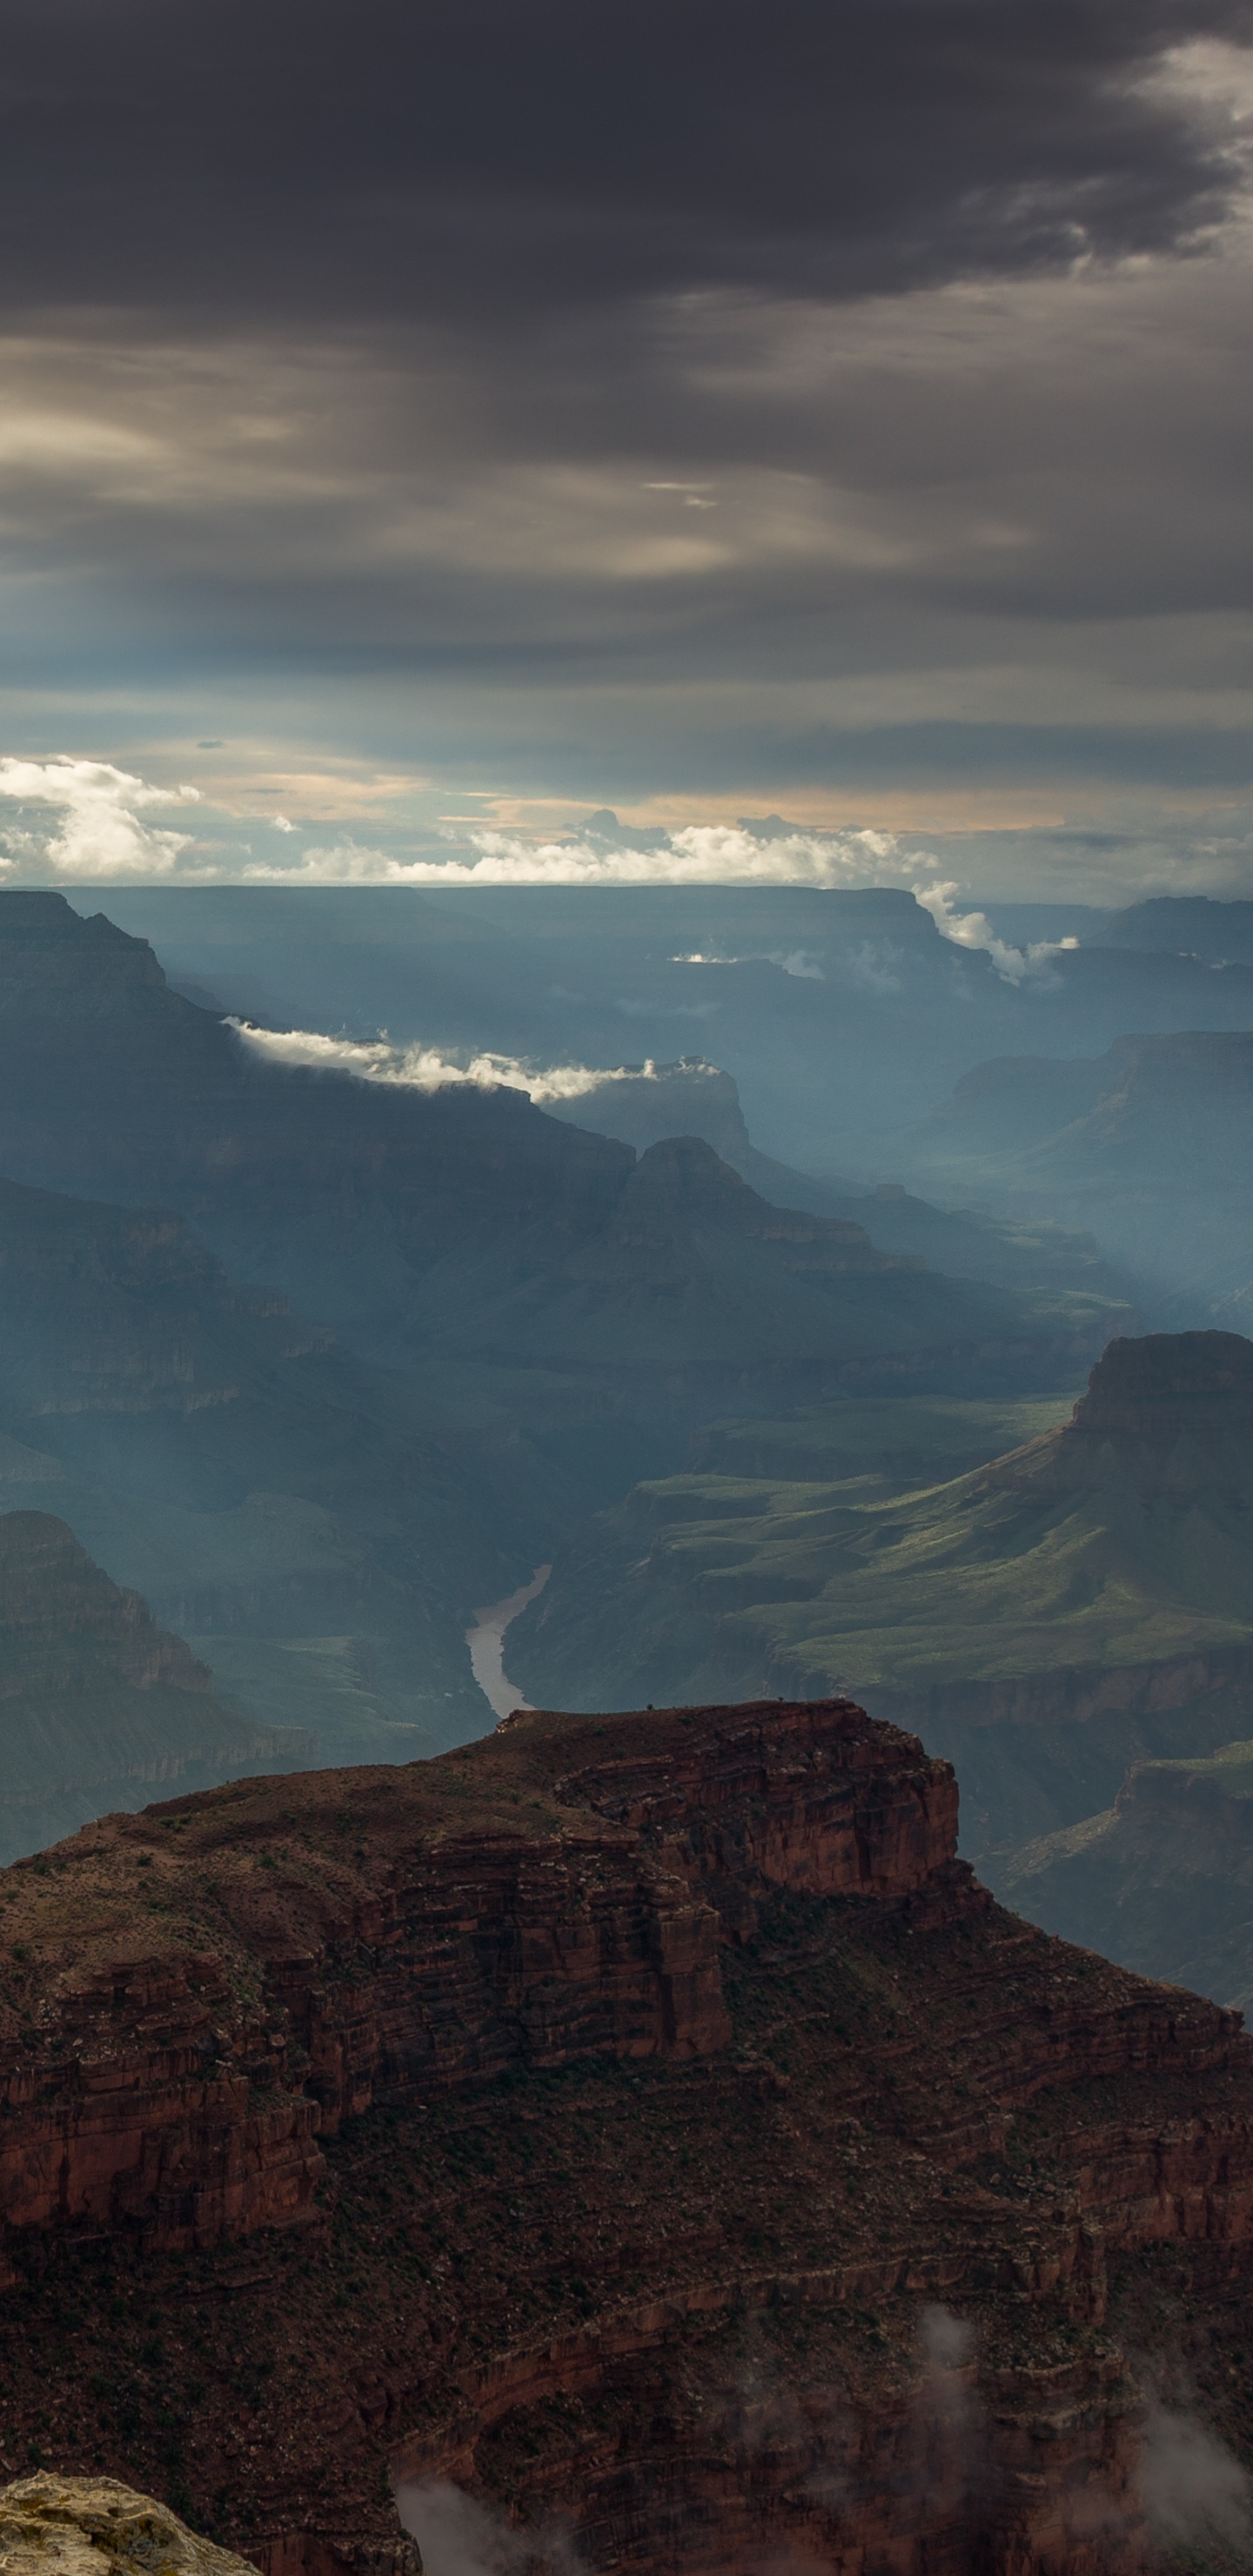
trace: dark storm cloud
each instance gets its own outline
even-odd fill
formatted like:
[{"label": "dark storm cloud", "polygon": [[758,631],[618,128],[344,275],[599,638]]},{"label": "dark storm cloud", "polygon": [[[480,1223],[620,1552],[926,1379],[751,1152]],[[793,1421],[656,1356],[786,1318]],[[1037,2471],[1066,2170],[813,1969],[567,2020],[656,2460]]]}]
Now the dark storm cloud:
[{"label": "dark storm cloud", "polygon": [[1202,36],[1249,40],[1249,0],[750,0],[427,0],[110,0],[19,0],[6,11],[0,173],[5,298],[13,302],[143,302],[242,314],[500,313],[731,282],[824,295],[900,289],[975,272],[1017,274],[1075,258],[1175,248],[1219,217],[1231,183],[1224,138],[1145,79],[1167,50]]},{"label": "dark storm cloud", "polygon": [[[1011,821],[1060,786],[1214,797],[1253,778],[1248,742],[1253,513],[1248,490],[1253,0],[688,0],[134,0],[8,0],[0,80],[0,753],[60,753],[199,788],[229,811],[347,822],[394,853],[414,818],[407,782],[427,773],[423,826],[479,796],[505,821],[510,802],[759,807],[866,822],[991,794]],[[148,840],[163,865],[201,865],[191,848]]]}]

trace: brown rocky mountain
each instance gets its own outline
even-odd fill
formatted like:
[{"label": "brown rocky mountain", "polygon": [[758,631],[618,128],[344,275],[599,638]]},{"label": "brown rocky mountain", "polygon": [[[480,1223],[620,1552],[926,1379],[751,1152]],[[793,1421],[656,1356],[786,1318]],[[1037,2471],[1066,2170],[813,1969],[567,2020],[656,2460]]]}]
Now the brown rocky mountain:
[{"label": "brown rocky mountain", "polygon": [[102,1823],[0,1878],[0,2174],[8,2279],[0,2325],[4,2457],[138,2483],[278,2576],[395,2566],[394,2477],[417,2534],[451,2510],[447,2482],[526,2530],[540,2559],[673,2576],[746,2576],[765,2565],[1130,2576],[1148,2563],[1159,2417],[1148,2406],[1154,2372],[1186,2370],[1208,2416],[1237,2440],[1253,2434],[1240,2356],[1253,2335],[1253,2050],[1236,2014],[1105,1965],[1002,1913],[957,1859],[952,1771],[844,1700],[511,1720],[490,1739],[421,1766],[246,1782]]},{"label": "brown rocky mountain", "polygon": [[207,1780],[284,1758],[292,1765],[309,1759],[314,1740],[305,1731],[258,1725],[214,1696],[210,1673],[181,1640],[158,1627],[138,1594],[120,1588],[95,1565],[63,1522],[43,1511],[0,1514],[0,1851],[28,1852],[88,1814],[118,1803],[135,1804],[146,1783]]}]

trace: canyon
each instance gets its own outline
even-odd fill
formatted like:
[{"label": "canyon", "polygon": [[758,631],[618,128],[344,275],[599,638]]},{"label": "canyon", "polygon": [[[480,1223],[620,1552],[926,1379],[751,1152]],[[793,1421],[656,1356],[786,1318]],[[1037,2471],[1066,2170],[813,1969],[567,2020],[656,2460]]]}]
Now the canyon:
[{"label": "canyon", "polygon": [[963,1787],[963,1846],[995,1887],[1008,1852],[1108,1808],[1133,1762],[1206,1755],[1249,1729],[1253,1704],[1250,1519],[1253,1490],[1253,1342],[1234,1332],[1120,1335],[1102,1353],[1077,1403],[1057,1396],[1051,1425],[956,1475],[903,1449],[896,1462],[839,1454],[838,1414],[815,1415],[810,1455],[800,1414],[755,1453],[751,1424],[726,1437],[701,1471],[640,1485],[619,1504],[587,1521],[510,1633],[509,1669],[528,1698],[592,1707],[608,1688],[655,1701],[766,1689],[804,1695],[849,1688],[880,1718],[914,1729],[955,1764]]},{"label": "canyon", "polygon": [[702,2576],[780,2563],[1122,2575],[1146,2564],[1150,2406],[1184,2374],[1219,2431],[1246,2448],[1253,2433],[1236,2359],[1253,2335],[1253,2051],[1238,2014],[1108,1965],[1003,1912],[956,1857],[957,1789],[950,1766],[845,1699],[577,1715],[519,1711],[483,1741],[419,1764],[246,1780],[103,1821],[0,1875],[0,2191],[6,2283],[0,2329],[0,2464],[126,2478],[274,2576],[400,2567],[396,2502],[415,2531],[450,2483],[492,2510],[540,2562],[572,2546],[585,2566]]},{"label": "canyon", "polygon": [[[858,1219],[771,1206],[699,1138],[664,1136],[645,1150],[546,1115],[517,1087],[362,1080],[335,1065],[262,1053],[218,1013],[171,989],[153,951],[100,914],[84,921],[58,894],[0,892],[0,1163],[13,1181],[175,1208],[235,1278],[277,1287],[364,1358],[391,1366],[473,1369],[480,1394],[504,1370],[516,1419],[520,1376],[543,1370],[623,1407],[677,1381],[697,1400],[750,1384],[836,1382],[845,1367],[930,1382],[973,1375],[981,1384],[1055,1383],[1058,1367],[1092,1356],[1121,1301],[1106,1292],[1045,1293],[928,1273],[911,1254],[878,1250]],[[542,1438],[552,1403],[526,1428]]]}]

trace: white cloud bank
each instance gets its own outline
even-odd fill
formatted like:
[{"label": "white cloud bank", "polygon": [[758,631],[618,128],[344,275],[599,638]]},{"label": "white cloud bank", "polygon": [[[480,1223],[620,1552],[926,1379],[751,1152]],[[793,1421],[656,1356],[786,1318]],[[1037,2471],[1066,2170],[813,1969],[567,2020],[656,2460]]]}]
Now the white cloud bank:
[{"label": "white cloud bank", "polygon": [[[180,877],[203,883],[402,885],[418,888],[753,885],[843,889],[895,886],[911,891],[953,943],[988,953],[998,973],[1014,983],[1047,967],[1054,943],[1014,949],[995,935],[982,912],[955,910],[958,883],[940,878],[934,855],[907,848],[891,833],[869,829],[819,831],[739,824],[690,825],[671,832],[595,831],[538,843],[499,829],[468,830],[444,857],[407,857],[344,839],[260,858],[148,820],[152,810],[201,802],[196,787],[160,788],[111,764],[60,756],[45,761],[0,757],[0,797],[17,810],[12,825],[0,825],[0,877],[18,882],[121,883]],[[821,980],[821,967],[803,951],[767,955],[790,975]],[[268,818],[287,843],[299,830],[284,814]],[[57,819],[51,830],[38,819],[50,809]]]},{"label": "white cloud bank", "polygon": [[55,878],[73,881],[168,877],[192,842],[189,834],[154,826],[141,819],[147,809],[200,801],[196,788],[159,789],[113,765],[58,756],[46,762],[0,757],[0,797],[23,809],[52,809],[60,818],[52,833],[34,831],[20,824],[0,829],[0,873],[26,875],[32,864],[41,862]]},{"label": "white cloud bank", "polygon": [[[958,882],[940,879],[933,855],[907,849],[893,834],[867,829],[822,832],[715,824],[686,826],[672,833],[631,836],[649,847],[630,846],[599,834],[538,843],[500,830],[470,830],[464,836],[473,856],[408,860],[345,840],[331,848],[310,846],[294,866],[274,861],[251,862],[242,869],[244,881],[407,884],[417,887],[791,885],[827,890],[898,886],[912,892],[946,938],[963,947],[986,951],[1000,975],[1013,983],[1040,972],[1067,941],[1015,948],[996,936],[982,911],[957,912]],[[769,960],[793,975],[821,980],[821,969],[802,952],[769,952]],[[682,962],[721,964],[739,960],[694,956]]]},{"label": "white cloud bank", "polygon": [[605,1069],[569,1064],[539,1069],[517,1058],[489,1052],[475,1054],[462,1061],[420,1044],[398,1047],[387,1040],[359,1041],[307,1031],[272,1031],[232,1017],[228,1022],[246,1046],[265,1059],[309,1069],[346,1072],[364,1080],[400,1088],[431,1091],[450,1085],[517,1088],[539,1105],[580,1098],[608,1083],[658,1079],[656,1062]]},{"label": "white cloud bank", "polygon": [[332,847],[309,847],[292,867],[278,860],[254,862],[240,872],[248,881],[375,882],[421,886],[546,886],[550,887],[751,884],[847,887],[909,881],[899,845],[890,834],[869,830],[818,832],[785,831],[767,838],[741,825],[690,825],[672,833],[647,836],[651,846],[641,848],[598,835],[540,842],[494,829],[468,830],[461,838],[473,855],[407,860],[345,840]]}]

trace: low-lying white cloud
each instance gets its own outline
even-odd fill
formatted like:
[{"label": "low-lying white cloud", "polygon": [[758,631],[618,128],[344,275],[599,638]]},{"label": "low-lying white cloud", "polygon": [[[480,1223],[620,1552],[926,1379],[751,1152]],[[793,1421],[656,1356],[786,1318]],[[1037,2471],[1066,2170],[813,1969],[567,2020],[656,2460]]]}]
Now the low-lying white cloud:
[{"label": "low-lying white cloud", "polygon": [[303,1030],[274,1031],[232,1017],[228,1022],[248,1048],[267,1060],[308,1069],[343,1072],[373,1083],[427,1092],[452,1085],[516,1089],[526,1093],[538,1105],[581,1098],[609,1083],[658,1079],[657,1065],[650,1058],[641,1065],[598,1069],[569,1063],[541,1069],[516,1058],[487,1051],[459,1057],[422,1044],[396,1046],[385,1038],[365,1042]]},{"label": "low-lying white cloud", "polygon": [[913,891],[920,906],[931,914],[943,936],[957,945],[987,953],[998,973],[1013,984],[1046,970],[1051,959],[1063,951],[1078,949],[1078,937],[1067,937],[1057,942],[1039,941],[1018,949],[996,936],[983,911],[959,913],[954,910],[954,899],[961,890],[955,881],[915,885]]},{"label": "low-lying white cloud", "polygon": [[733,966],[750,963],[764,962],[774,964],[790,975],[803,980],[825,980],[821,966],[810,953],[802,949],[787,952],[776,950],[730,955],[700,951],[678,954],[669,961],[675,964],[705,966]]},{"label": "low-lying white cloud", "polygon": [[[0,824],[0,878],[15,882],[139,882],[180,876],[202,883],[408,886],[435,889],[493,887],[799,886],[822,891],[898,887],[914,894],[950,942],[988,953],[998,974],[1015,983],[1046,968],[1056,944],[1012,947],[993,932],[983,912],[957,910],[958,883],[941,878],[933,854],[907,847],[892,833],[874,829],[804,830],[779,823],[693,824],[668,832],[627,831],[607,814],[568,838],[537,840],[500,828],[469,829],[441,855],[409,856],[342,836],[330,846],[315,841],[294,849],[301,828],[282,812],[266,819],[283,845],[260,855],[235,843],[210,842],[150,819],[156,809],[200,803],[195,786],[160,787],[113,764],[58,755],[50,760],[0,757],[0,797],[15,810],[12,824]],[[754,953],[800,980],[823,980],[821,960],[801,948]],[[747,962],[739,957],[696,953],[675,962],[715,965]],[[513,1080],[506,1072],[481,1079]]]},{"label": "low-lying white cloud", "polygon": [[1244,2565],[1253,2535],[1253,2480],[1231,2451],[1194,2413],[1170,2409],[1154,2401],[1150,2405],[1143,2433],[1137,2483],[1155,2540],[1173,2552],[1185,2553],[1194,2564],[1197,2553],[1208,2559],[1216,2548],[1223,2553],[1236,2553]]},{"label": "low-lying white cloud", "polygon": [[794,831],[766,838],[738,825],[691,825],[656,838],[656,845],[643,849],[596,835],[537,841],[497,829],[471,829],[461,837],[471,855],[407,859],[345,839],[331,847],[309,846],[292,868],[277,859],[253,861],[241,873],[249,881],[372,882],[446,887],[731,884],[809,885],[820,888],[906,881],[894,862],[898,847],[891,835],[870,830],[821,833]]},{"label": "low-lying white cloud", "polygon": [[[308,846],[294,866],[273,858],[250,862],[241,872],[246,882],[381,883],[443,888],[744,885],[849,890],[893,885],[910,891],[932,915],[943,936],[960,946],[986,951],[998,973],[1014,983],[1043,970],[1062,942],[1015,948],[995,935],[983,912],[957,912],[958,883],[940,879],[933,855],[907,848],[895,835],[877,830],[808,831],[710,823],[621,841],[593,832],[543,842],[498,829],[469,830],[464,836],[470,855],[406,859],[344,839],[333,847]],[[807,951],[758,952],[764,960],[801,979],[822,980],[822,966]],[[740,956],[695,952],[673,962],[716,966],[749,962]]]},{"label": "low-lying white cloud", "polygon": [[0,796],[28,813],[50,808],[60,817],[50,834],[21,823],[0,830],[0,872],[26,874],[33,857],[42,860],[54,876],[75,881],[172,875],[192,836],[141,820],[147,810],[200,800],[194,786],[162,790],[110,764],[58,756],[43,762],[11,757],[0,758]]},{"label": "low-lying white cloud", "polygon": [[396,2508],[401,2525],[418,2543],[426,2576],[582,2576],[585,2563],[573,2544],[569,2524],[563,2517],[552,2515],[521,2528],[507,2524],[502,2512],[494,2511],[445,2480],[430,2479],[397,2486]]}]

